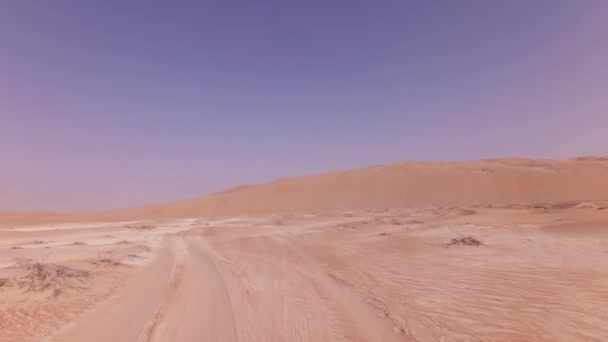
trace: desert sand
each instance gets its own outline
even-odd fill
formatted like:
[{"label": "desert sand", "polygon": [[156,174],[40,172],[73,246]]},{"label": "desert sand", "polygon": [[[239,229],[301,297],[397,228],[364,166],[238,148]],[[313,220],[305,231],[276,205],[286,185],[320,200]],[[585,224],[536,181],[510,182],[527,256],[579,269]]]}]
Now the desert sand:
[{"label": "desert sand", "polygon": [[118,210],[106,214],[105,218],[139,219],[144,218],[169,218],[211,216],[226,216],[283,212],[357,210],[428,206],[497,205],[529,204],[550,202],[602,200],[608,199],[608,157],[584,157],[565,160],[548,160],[517,158],[506,158],[468,162],[403,162],[301,177],[281,179],[267,184],[242,186],[202,197],[179,202]]},{"label": "desert sand", "polygon": [[246,186],[187,201],[87,215],[61,215],[17,213],[0,213],[0,341],[501,341],[608,341],[608,158],[582,158],[569,160],[506,159],[453,163],[401,163],[277,181],[264,185]]}]

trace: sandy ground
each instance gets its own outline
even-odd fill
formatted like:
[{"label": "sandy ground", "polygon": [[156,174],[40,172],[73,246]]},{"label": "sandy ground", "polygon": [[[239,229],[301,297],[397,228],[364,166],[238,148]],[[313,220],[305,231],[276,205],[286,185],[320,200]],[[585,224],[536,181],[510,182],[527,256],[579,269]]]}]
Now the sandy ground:
[{"label": "sandy ground", "polygon": [[326,213],[307,213],[241,217],[219,220],[204,219],[50,225],[0,227],[0,335],[2,341],[444,341],[608,341],[608,202],[570,202],[557,204],[468,207],[437,207]]}]

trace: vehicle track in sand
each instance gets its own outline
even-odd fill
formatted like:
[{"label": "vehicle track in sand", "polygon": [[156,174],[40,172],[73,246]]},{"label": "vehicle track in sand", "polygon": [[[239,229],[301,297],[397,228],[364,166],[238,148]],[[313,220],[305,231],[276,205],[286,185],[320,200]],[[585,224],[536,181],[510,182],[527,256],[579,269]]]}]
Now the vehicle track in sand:
[{"label": "vehicle track in sand", "polygon": [[164,247],[153,262],[140,272],[122,292],[63,333],[56,341],[135,341],[139,342],[182,341],[306,341],[332,340],[383,341],[405,341],[410,340],[386,318],[380,315],[357,294],[324,273],[318,265],[285,239],[277,237],[254,237],[249,241],[254,247],[255,253],[244,252],[232,244],[226,244],[226,249],[216,250],[204,238],[197,236],[167,237]]},{"label": "vehicle track in sand", "polygon": [[[267,225],[256,221],[196,227],[153,237],[163,239],[154,259],[131,276],[114,296],[89,312],[61,335],[58,341],[135,341],[142,342],[189,341],[606,341],[608,275],[606,232],[597,228],[607,222],[602,213],[576,211],[557,214],[520,213],[512,210],[475,212],[460,210],[446,218],[442,208],[437,217],[392,215],[361,219],[346,216],[342,219],[287,218],[285,222],[270,217]],[[469,235],[483,242],[479,247],[449,245],[450,238]],[[142,232],[140,239],[152,238],[151,232]],[[507,213],[514,223],[504,223]]]}]

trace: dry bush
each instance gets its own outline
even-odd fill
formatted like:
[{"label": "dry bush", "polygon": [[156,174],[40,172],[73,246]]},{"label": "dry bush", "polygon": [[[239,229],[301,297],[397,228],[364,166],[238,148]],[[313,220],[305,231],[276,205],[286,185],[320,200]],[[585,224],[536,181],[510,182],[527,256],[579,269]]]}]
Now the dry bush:
[{"label": "dry bush", "polygon": [[385,232],[381,232],[383,233],[379,233],[378,236],[389,236],[392,234]]},{"label": "dry bush", "polygon": [[2,286],[9,286],[23,289],[27,292],[37,292],[50,291],[56,296],[61,294],[70,289],[82,289],[90,276],[90,272],[76,269],[61,265],[46,263],[39,261],[18,261],[14,267],[19,271],[19,274],[9,278],[2,278]]},{"label": "dry bush", "polygon": [[74,245],[86,245],[86,243],[81,241],[77,241],[72,244]]},{"label": "dry bush", "polygon": [[108,266],[118,266],[122,265],[122,263],[113,259],[110,253],[102,253],[101,250],[98,254],[98,259],[96,263],[99,264],[104,264]]},{"label": "dry bush", "polygon": [[89,277],[90,273],[88,271],[75,269],[65,266],[60,265],[56,267],[55,272],[58,277],[63,278],[75,278],[80,279]]},{"label": "dry bush", "polygon": [[36,240],[32,241],[32,244],[42,244],[45,242],[42,240]]},{"label": "dry bush", "polygon": [[476,247],[483,246],[483,243],[477,239],[471,236],[465,236],[467,237],[453,238],[451,239],[449,243],[446,244],[446,247],[457,246],[474,246]]}]

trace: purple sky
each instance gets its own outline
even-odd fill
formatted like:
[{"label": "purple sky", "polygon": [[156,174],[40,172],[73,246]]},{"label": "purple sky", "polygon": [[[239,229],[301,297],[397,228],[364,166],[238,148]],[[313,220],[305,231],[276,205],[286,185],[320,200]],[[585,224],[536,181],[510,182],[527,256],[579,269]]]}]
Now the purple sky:
[{"label": "purple sky", "polygon": [[458,160],[504,156],[561,157],[608,153],[608,0],[392,1],[319,0],[297,1],[154,1],[8,0],[0,4],[0,210],[98,210],[187,198],[243,183],[266,182],[275,178],[402,160]]}]

